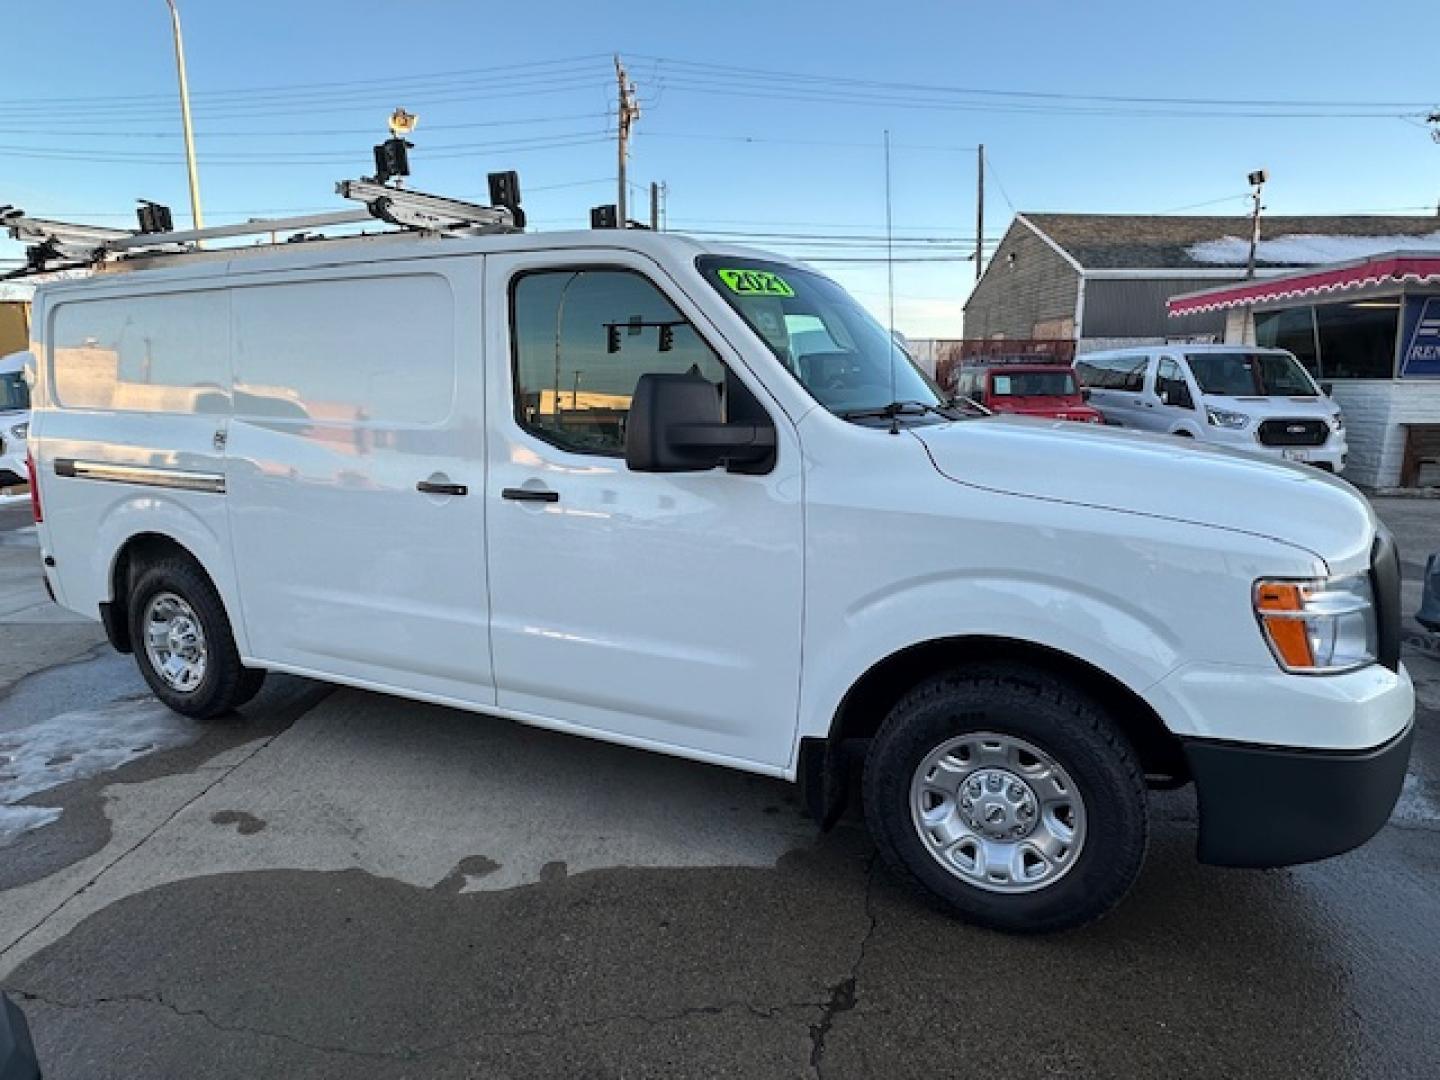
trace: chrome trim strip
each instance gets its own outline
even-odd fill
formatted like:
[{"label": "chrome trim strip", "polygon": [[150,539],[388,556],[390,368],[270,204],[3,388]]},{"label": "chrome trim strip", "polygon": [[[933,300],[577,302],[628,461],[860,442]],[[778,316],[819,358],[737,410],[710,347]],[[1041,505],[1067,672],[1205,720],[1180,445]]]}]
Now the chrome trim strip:
[{"label": "chrome trim strip", "polygon": [[57,476],[217,494],[224,494],[226,489],[225,477],[221,474],[190,471],[158,467],[110,463],[58,458],[54,462],[54,470]]}]

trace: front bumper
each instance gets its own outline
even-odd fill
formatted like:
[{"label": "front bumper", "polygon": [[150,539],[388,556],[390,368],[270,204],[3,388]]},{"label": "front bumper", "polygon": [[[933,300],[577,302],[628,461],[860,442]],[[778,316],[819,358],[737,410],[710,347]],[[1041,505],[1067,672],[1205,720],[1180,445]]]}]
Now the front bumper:
[{"label": "front bumper", "polygon": [[1200,820],[1198,854],[1201,862],[1232,867],[1275,867],[1318,860],[1353,849],[1371,838],[1387,821],[1399,795],[1408,765],[1413,737],[1413,722],[1394,738],[1374,748],[1356,751],[1279,748],[1195,739],[1184,740],[1184,751],[1198,792]]}]

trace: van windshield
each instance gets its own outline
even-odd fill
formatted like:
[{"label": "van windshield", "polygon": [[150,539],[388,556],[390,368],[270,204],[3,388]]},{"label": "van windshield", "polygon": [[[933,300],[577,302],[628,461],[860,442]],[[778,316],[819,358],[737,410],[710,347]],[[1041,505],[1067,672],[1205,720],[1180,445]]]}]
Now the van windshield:
[{"label": "van windshield", "polygon": [[30,409],[30,399],[29,388],[21,372],[0,373],[0,412],[26,410]]},{"label": "van windshield", "polygon": [[1284,353],[1238,352],[1188,353],[1187,360],[1202,392],[1211,395],[1238,396],[1315,396],[1319,393],[1309,375],[1292,356]]},{"label": "van windshield", "polygon": [[724,256],[705,256],[697,264],[709,282],[760,336],[784,367],[828,410],[847,419],[868,418],[877,414],[955,419],[962,415],[979,415],[967,406],[951,406],[937,385],[921,371],[882,325],[834,281],[788,264]]}]

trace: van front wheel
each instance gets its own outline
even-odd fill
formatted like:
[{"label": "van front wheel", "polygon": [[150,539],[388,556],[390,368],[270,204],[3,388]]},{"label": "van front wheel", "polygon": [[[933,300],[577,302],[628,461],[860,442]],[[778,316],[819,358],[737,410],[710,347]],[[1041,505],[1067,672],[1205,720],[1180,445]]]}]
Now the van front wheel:
[{"label": "van front wheel", "polygon": [[1104,915],[1125,896],[1140,871],[1148,839],[1147,798],[1142,769],[1128,741],[1098,706],[1059,678],[1019,666],[990,665],[959,670],[921,684],[894,707],[874,740],[865,765],[864,791],[867,820],[885,859],[967,921],[1009,931],[1050,931],[1078,926]]},{"label": "van front wheel", "polygon": [[145,568],[136,579],[129,598],[130,635],[139,669],[157,698],[174,711],[196,719],[208,719],[228,712],[256,696],[266,673],[242,667],[224,606],[213,585],[194,563],[179,558],[161,560]]}]

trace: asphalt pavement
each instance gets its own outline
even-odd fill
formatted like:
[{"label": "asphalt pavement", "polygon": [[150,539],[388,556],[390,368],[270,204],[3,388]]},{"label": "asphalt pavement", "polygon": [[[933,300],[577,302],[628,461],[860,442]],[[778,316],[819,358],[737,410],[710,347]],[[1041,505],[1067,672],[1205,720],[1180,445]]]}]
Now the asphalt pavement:
[{"label": "asphalt pavement", "polygon": [[[0,887],[0,982],[26,1009],[50,1080],[150,1077],[871,1077],[1433,1077],[1440,1073],[1440,1030],[1433,1021],[1440,943],[1440,646],[1411,623],[1405,654],[1422,702],[1412,772],[1391,823],[1363,849],[1316,865],[1267,872],[1227,871],[1194,863],[1194,799],[1185,791],[1156,796],[1154,842],[1138,888],[1115,915],[1083,931],[1040,938],[1009,937],[965,926],[940,913],[885,872],[858,818],[818,836],[786,784],[410,702],[274,676],[242,716],[197,726],[155,706],[129,659],[110,653],[96,627],[45,602],[27,509],[0,507],[0,805]],[[1377,509],[1399,536],[1411,612],[1425,555],[1440,547],[1440,500],[1381,500]]]}]

